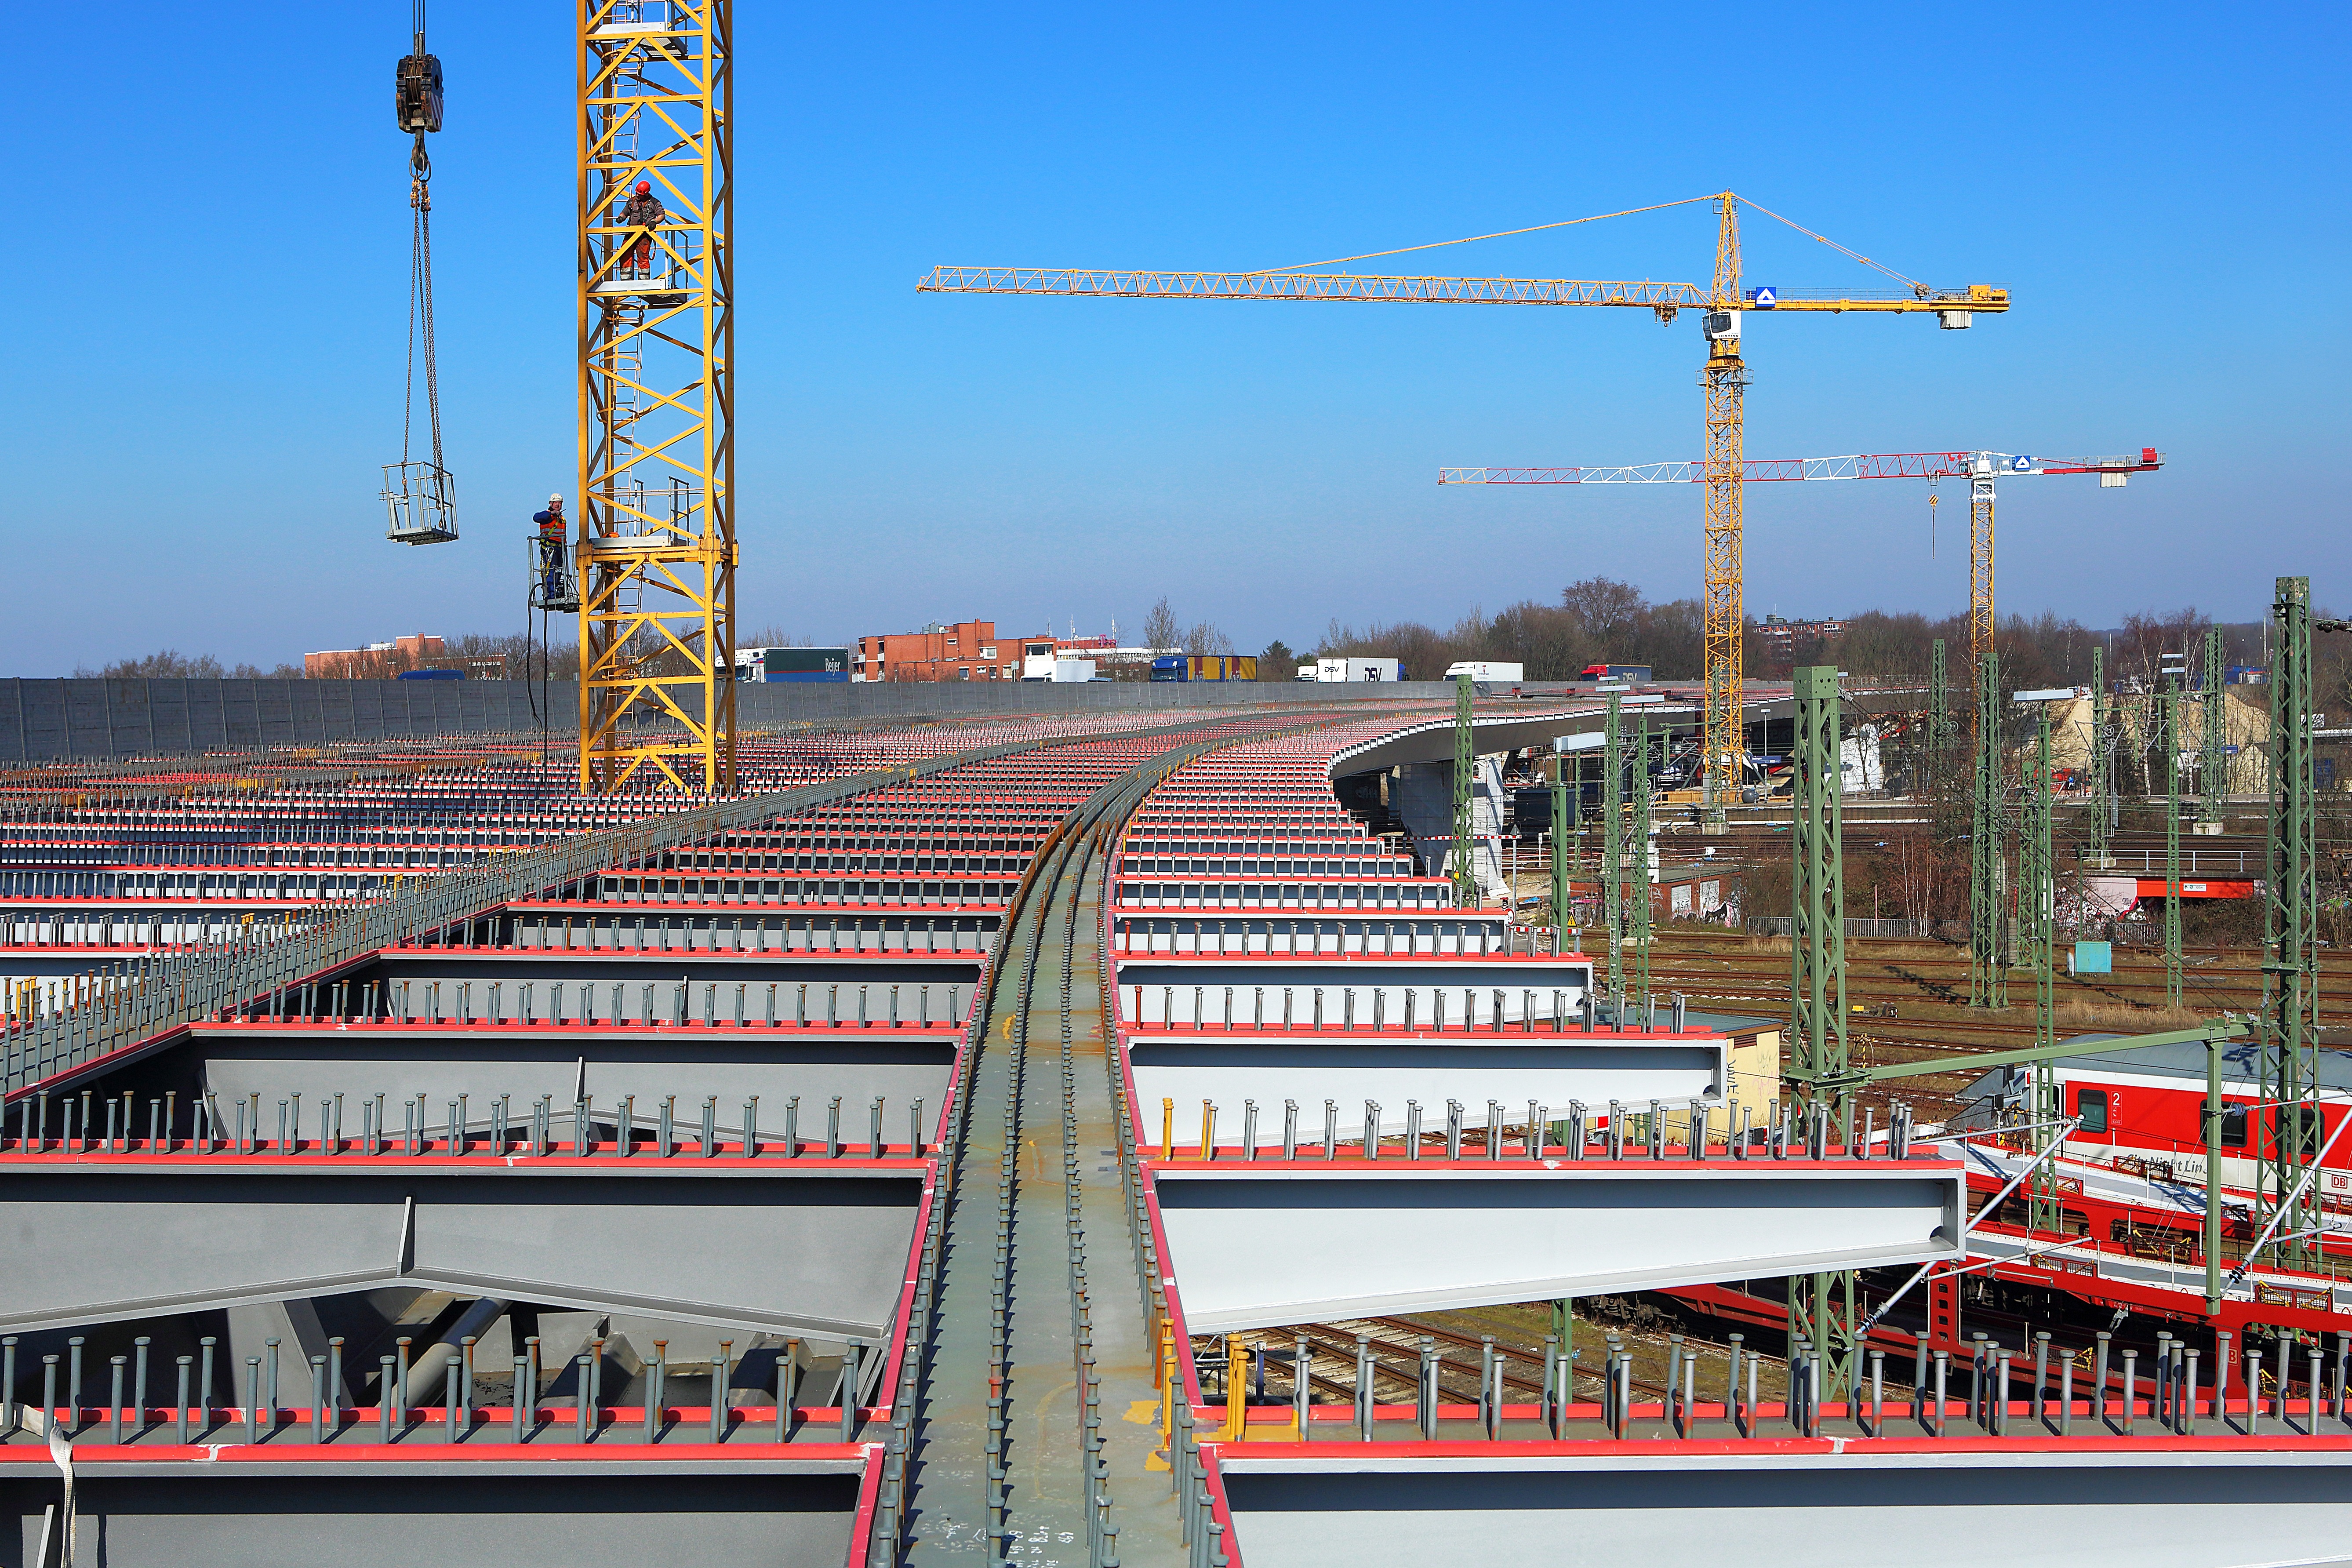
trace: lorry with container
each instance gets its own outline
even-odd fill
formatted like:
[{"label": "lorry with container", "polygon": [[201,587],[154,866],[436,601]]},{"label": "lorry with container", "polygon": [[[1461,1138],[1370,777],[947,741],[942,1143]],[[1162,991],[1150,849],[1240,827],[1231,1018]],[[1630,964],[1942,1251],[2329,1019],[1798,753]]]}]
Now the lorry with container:
[{"label": "lorry with container", "polygon": [[767,647],[736,649],[735,654],[736,680],[745,682],[848,683],[850,660],[847,647]]},{"label": "lorry with container", "polygon": [[1471,660],[1455,662],[1448,667],[1444,678],[1450,680],[1466,675],[1475,683],[1512,683],[1525,681],[1525,667],[1523,662]]},{"label": "lorry with container", "polygon": [[1257,658],[1254,656],[1223,655],[1171,655],[1153,658],[1150,675],[1151,681],[1256,681],[1257,678]]},{"label": "lorry with container", "polygon": [[1647,683],[1653,679],[1653,667],[1624,664],[1595,664],[1584,668],[1577,678],[1582,681],[1622,681],[1637,684]]},{"label": "lorry with container", "polygon": [[1310,679],[1324,682],[1379,682],[1396,683],[1402,679],[1401,660],[1391,658],[1318,658],[1312,667],[1301,666],[1299,679]]}]

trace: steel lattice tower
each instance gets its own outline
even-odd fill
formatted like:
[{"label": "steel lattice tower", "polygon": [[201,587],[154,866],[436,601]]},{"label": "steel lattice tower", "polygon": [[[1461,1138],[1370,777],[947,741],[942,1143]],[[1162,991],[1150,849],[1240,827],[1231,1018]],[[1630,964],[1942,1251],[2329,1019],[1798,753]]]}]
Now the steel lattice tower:
[{"label": "steel lattice tower", "polygon": [[1625,832],[1623,819],[1623,761],[1621,742],[1619,695],[1612,692],[1607,696],[1604,723],[1602,812],[1603,821],[1602,898],[1611,995],[1623,997],[1622,940],[1625,923],[1624,886]]},{"label": "steel lattice tower", "polygon": [[1557,951],[1566,951],[1561,944],[1570,925],[1570,853],[1569,800],[1566,775],[1570,754],[1555,752],[1551,795],[1550,888]]},{"label": "steel lattice tower", "polygon": [[2109,754],[2113,722],[2104,669],[2104,647],[2095,645],[2092,650],[2092,712],[2088,751],[2090,831],[2081,862],[2094,869],[2105,869],[2113,863],[2110,849],[2111,784]]},{"label": "steel lattice tower", "polygon": [[2182,1005],[2183,963],[2180,903],[2182,896],[2179,833],[2181,803],[2180,780],[2180,693],[2178,677],[2168,679],[2161,700],[2161,754],[2167,776],[2166,810],[2166,893],[2162,931],[2168,1006],[2176,1009]]},{"label": "steel lattice tower", "polygon": [[[1820,1083],[1843,1078],[1850,1064],[1843,881],[1841,733],[1837,672],[1833,667],[1806,667],[1793,671],[1795,738],[1792,755],[1791,838],[1791,1051],[1798,1068],[1796,1109],[1808,1131],[1822,1116],[1851,1142],[1852,1091],[1842,1087],[1823,1094]],[[1827,1383],[1840,1394],[1853,1386],[1856,1285],[1853,1272],[1792,1276],[1788,1282],[1788,1335],[1791,1346],[1801,1340],[1822,1353]]]},{"label": "steel lattice tower", "polygon": [[2290,1209],[2278,1221],[2280,1259],[2290,1267],[2309,1268],[2319,1263],[2315,1233],[2321,1218],[2318,1193],[2303,1179],[2316,1161],[2321,1135],[2317,1078],[2317,900],[2312,700],[2310,587],[2307,577],[2281,577],[2275,584],[2266,877],[2268,889],[2261,1079],[2265,1096],[2276,1106],[2276,1137],[2267,1149],[2257,1136],[2257,1204]]},{"label": "steel lattice tower", "polygon": [[1651,861],[1653,815],[1647,712],[1637,715],[1636,746],[1633,772],[1633,819],[1629,836],[1634,868],[1634,896],[1630,931],[1635,945],[1636,991],[1647,1007],[1651,992],[1651,951],[1654,921],[1654,882]]},{"label": "steel lattice tower", "polygon": [[[2035,986],[2035,1047],[2046,1048],[2056,1045],[2054,997],[2056,880],[2053,846],[2052,742],[2048,705],[2040,703],[2033,761],[2025,781],[2023,821],[2020,839],[2020,926],[2025,959],[2032,970]],[[2033,1128],[2032,1147],[2038,1154],[2055,1140],[2059,1098],[2053,1067],[2047,1059],[2032,1062],[2028,1120]],[[2061,1219],[2054,1173],[2047,1163],[2038,1167],[2028,1189],[2028,1228],[2037,1231],[2057,1231]]]},{"label": "steel lattice tower", "polygon": [[1926,781],[1931,788],[1947,764],[1945,755],[1949,744],[1948,689],[1946,642],[1937,637],[1931,644],[1928,710],[1926,727]]},{"label": "steel lattice tower", "polygon": [[[731,0],[582,0],[578,13],[578,339],[581,788],[590,795],[653,784],[719,793],[734,789],[733,582],[736,561],[732,505]],[[662,210],[653,220],[631,222],[625,213],[641,181]]]},{"label": "steel lattice tower", "polygon": [[1976,733],[1972,786],[1970,1005],[2000,1007],[2006,1005],[2006,943],[2001,905],[2004,884],[2004,818],[1997,653],[1988,648],[1978,660]]},{"label": "steel lattice tower", "polygon": [[2209,627],[2205,643],[2202,704],[2203,731],[2200,745],[2200,818],[2210,826],[2208,831],[2219,834],[2224,816],[2228,789],[2226,672],[2222,633],[2219,626]]},{"label": "steel lattice tower", "polygon": [[1475,862],[1475,837],[1472,808],[1472,788],[1476,759],[1473,736],[1473,700],[1471,678],[1466,675],[1457,677],[1454,724],[1454,758],[1451,779],[1452,792],[1453,841],[1452,868],[1460,908],[1478,909],[1481,902]]},{"label": "steel lattice tower", "polygon": [[1994,651],[1997,617],[1994,598],[1995,569],[1995,478],[1990,455],[1976,453],[1970,464],[1970,499],[1971,526],[1969,614],[1970,617],[1969,651],[1972,665],[1981,670],[1984,658]]},{"label": "steel lattice tower", "polygon": [[[1710,331],[1704,376],[1706,394],[1705,646],[1706,688],[1702,734],[1706,826],[1720,827],[1727,806],[1737,801],[1744,773],[1745,740],[1743,728],[1744,591],[1743,502],[1744,479],[1744,392],[1748,380],[1737,334],[1718,338]],[[1736,198],[1727,193],[1717,198],[1718,230],[1712,308],[1736,323],[1740,304],[1740,253]]]}]

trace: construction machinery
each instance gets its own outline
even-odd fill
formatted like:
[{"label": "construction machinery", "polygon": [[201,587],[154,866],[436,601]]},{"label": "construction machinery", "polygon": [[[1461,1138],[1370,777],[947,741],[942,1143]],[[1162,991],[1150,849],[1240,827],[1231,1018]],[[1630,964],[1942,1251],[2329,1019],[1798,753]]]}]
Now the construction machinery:
[{"label": "construction machinery", "polygon": [[[1701,377],[1706,392],[1706,647],[1705,756],[1708,817],[1718,822],[1727,801],[1722,785],[1739,777],[1744,752],[1740,706],[1744,625],[1742,515],[1744,395],[1748,378],[1741,351],[1744,317],[1752,312],[1934,313],[1945,329],[1967,329],[1977,312],[2006,312],[2009,291],[1985,284],[1938,290],[1757,205],[1755,209],[1883,274],[1899,287],[1878,290],[1792,290],[1743,283],[1737,194],[1727,192],[1631,210],[1643,213],[1710,201],[1718,221],[1710,283],[1330,273],[1314,268],[1405,252],[1398,250],[1340,258],[1286,270],[1217,272],[940,267],[918,282],[919,291],[1170,299],[1580,306],[1645,308],[1667,324],[1685,308],[1699,311],[1706,353]],[[1581,217],[1511,232],[1522,234],[1597,220]]]},{"label": "construction machinery", "polygon": [[582,0],[577,21],[578,307],[580,785],[589,795],[664,786],[720,794],[734,790],[732,332],[730,0]]},{"label": "construction machinery", "polygon": [[[441,129],[445,103],[442,62],[426,49],[425,0],[412,0],[413,49],[395,68],[395,120],[400,130],[413,137],[411,154],[412,258],[402,457],[398,463],[384,465],[381,498],[386,506],[388,540],[411,545],[453,542],[458,537],[454,517],[454,481],[445,467],[438,396],[431,250],[430,159],[425,138]],[[414,456],[413,440],[420,367],[431,452],[429,460]]]}]

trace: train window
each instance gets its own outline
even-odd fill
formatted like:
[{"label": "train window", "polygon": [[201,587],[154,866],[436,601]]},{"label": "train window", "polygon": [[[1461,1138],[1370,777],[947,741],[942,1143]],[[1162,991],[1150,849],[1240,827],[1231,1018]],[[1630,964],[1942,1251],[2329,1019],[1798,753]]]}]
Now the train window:
[{"label": "train window", "polygon": [[2084,1133],[2105,1133],[2109,1130],[2108,1096],[2105,1090],[2084,1089],[2077,1092],[2076,1113],[2080,1120],[2079,1131]]},{"label": "train window", "polygon": [[[2248,1110],[2246,1105],[2224,1102],[2221,1111],[2219,1142],[2221,1148],[2243,1149],[2248,1146]],[[2200,1136],[2202,1131],[2201,1119],[2205,1114],[2207,1102],[2200,1100]]]}]

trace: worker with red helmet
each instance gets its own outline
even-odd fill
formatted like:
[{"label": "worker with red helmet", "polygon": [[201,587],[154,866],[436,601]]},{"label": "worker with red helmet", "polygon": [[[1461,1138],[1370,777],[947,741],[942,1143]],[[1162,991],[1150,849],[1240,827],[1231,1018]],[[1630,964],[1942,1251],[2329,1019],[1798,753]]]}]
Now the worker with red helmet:
[{"label": "worker with red helmet", "polygon": [[643,279],[652,275],[653,230],[667,218],[666,209],[647,180],[637,180],[621,213],[621,222],[638,232],[635,239],[624,239],[625,258],[620,275],[625,279]]}]

